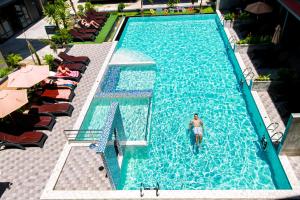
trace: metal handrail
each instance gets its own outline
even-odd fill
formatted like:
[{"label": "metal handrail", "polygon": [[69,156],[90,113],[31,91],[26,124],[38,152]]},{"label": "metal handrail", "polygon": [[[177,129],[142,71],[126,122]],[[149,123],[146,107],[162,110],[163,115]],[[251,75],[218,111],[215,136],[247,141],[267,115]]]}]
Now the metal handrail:
[{"label": "metal handrail", "polygon": [[[279,123],[277,122],[273,122],[271,123],[267,126],[267,130],[271,131],[275,131],[279,126]],[[271,129],[269,128],[273,125],[274,125],[276,126],[272,128],[274,129]]]},{"label": "metal handrail", "polygon": [[[75,129],[73,130],[64,130],[64,134],[68,142],[91,142],[96,143],[99,139],[96,134],[101,134],[103,130],[101,129],[81,129],[75,130]],[[82,140],[77,139],[77,135],[81,132],[86,132],[88,135],[88,137],[86,137]]]},{"label": "metal handrail", "polygon": [[245,77],[246,80],[248,76],[249,78],[250,76],[250,80],[253,80],[254,76],[255,76],[254,71],[253,73],[252,71],[248,73]]},{"label": "metal handrail", "polygon": [[[279,132],[274,133],[271,137],[272,143],[278,144],[281,140],[283,136],[283,133],[279,131]],[[280,134],[280,137],[276,139],[273,139],[274,136],[278,134]]]},{"label": "metal handrail", "polygon": [[250,67],[246,67],[242,72],[244,76],[246,76],[245,71],[246,73],[248,69],[249,71],[247,74],[252,72],[254,70]]},{"label": "metal handrail", "polygon": [[144,196],[144,192],[142,191],[147,190],[154,190],[156,191],[156,195],[158,198],[159,194],[160,186],[158,182],[156,182],[156,186],[152,187],[151,186],[147,187],[145,187],[144,183],[141,183],[140,186],[140,197],[143,197]]}]

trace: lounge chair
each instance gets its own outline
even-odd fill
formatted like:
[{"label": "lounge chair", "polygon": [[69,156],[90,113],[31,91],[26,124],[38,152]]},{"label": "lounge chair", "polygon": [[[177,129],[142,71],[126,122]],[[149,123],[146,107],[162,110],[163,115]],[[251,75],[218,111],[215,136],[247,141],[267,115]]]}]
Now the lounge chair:
[{"label": "lounge chair", "polygon": [[63,79],[46,79],[42,81],[41,84],[42,87],[48,89],[69,89],[74,90],[77,86],[77,82],[69,80]]},{"label": "lounge chair", "polygon": [[87,17],[81,17],[81,18],[86,20],[88,23],[92,21],[93,20],[99,24],[99,31],[105,23],[105,20],[107,19],[101,18],[96,19],[98,18],[92,18],[85,16]]},{"label": "lounge chair", "polygon": [[74,28],[72,29],[80,33],[87,34],[92,34],[96,36],[98,35],[99,31],[95,29],[90,29],[78,28]]},{"label": "lounge chair", "polygon": [[82,33],[75,31],[77,30],[72,29],[69,31],[72,37],[73,37],[73,41],[94,41],[95,39],[95,35],[91,33]]},{"label": "lounge chair", "polygon": [[101,28],[102,27],[96,28],[93,26],[88,26],[84,25],[80,20],[78,23],[78,25],[83,29],[90,30],[94,30],[99,31]]},{"label": "lounge chair", "polygon": [[47,130],[51,131],[53,128],[56,122],[54,115],[50,114],[39,115],[27,114],[16,113],[12,114],[12,119],[13,121],[9,124],[15,124],[22,127],[22,130]]},{"label": "lounge chair", "polygon": [[100,16],[102,15],[98,16],[91,14],[86,14],[86,17],[91,20],[96,20],[94,21],[98,20],[102,20],[100,21],[106,22],[107,18],[106,16]]},{"label": "lounge chair", "polygon": [[107,12],[98,12],[94,10],[89,10],[91,11],[86,12],[86,14],[91,14],[95,16],[103,16],[108,17],[109,15],[109,13]]},{"label": "lounge chair", "polygon": [[45,89],[40,96],[42,98],[49,101],[55,101],[53,102],[60,101],[68,101],[68,102],[72,101],[75,96],[74,92],[72,90],[68,89]]},{"label": "lounge chair", "polygon": [[59,65],[61,65],[67,68],[72,71],[79,71],[80,73],[84,73],[86,69],[86,65],[81,63],[65,63],[62,61],[58,59],[54,59],[55,71]]},{"label": "lounge chair", "polygon": [[25,146],[37,146],[41,148],[43,147],[45,142],[48,137],[47,135],[42,132],[33,132],[27,131],[29,132],[24,132],[20,134],[16,135],[0,132],[0,149],[2,146],[7,147],[15,147],[20,149],[25,150]]},{"label": "lounge chair", "polygon": [[182,11],[182,13],[186,13],[187,11],[183,6]]},{"label": "lounge chair", "polygon": [[74,108],[71,104],[67,103],[56,103],[52,104],[48,104],[36,105],[32,105],[29,111],[30,114],[49,114],[49,113],[55,116],[71,116],[74,109]]},{"label": "lounge chair", "polygon": [[82,77],[82,75],[77,71],[71,71],[71,75],[65,75],[60,73],[50,72],[50,74],[49,78],[54,79],[65,79],[74,81],[79,82]]},{"label": "lounge chair", "polygon": [[65,62],[78,63],[82,63],[86,65],[88,65],[90,61],[90,59],[86,56],[74,56],[68,55],[68,54],[64,52],[60,52],[58,55],[58,57],[59,57]]}]

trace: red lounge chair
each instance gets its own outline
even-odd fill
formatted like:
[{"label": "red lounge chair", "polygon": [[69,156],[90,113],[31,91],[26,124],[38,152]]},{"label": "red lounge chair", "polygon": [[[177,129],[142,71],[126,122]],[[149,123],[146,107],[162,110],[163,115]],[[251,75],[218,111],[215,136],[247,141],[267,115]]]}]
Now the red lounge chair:
[{"label": "red lounge chair", "polygon": [[71,104],[67,103],[55,103],[53,104],[48,104],[36,105],[32,105],[30,110],[29,111],[30,114],[49,114],[49,113],[55,116],[71,116],[74,109],[74,108]]},{"label": "red lounge chair", "polygon": [[[70,80],[74,81],[79,82],[82,77],[82,75],[77,71],[72,71],[72,73],[71,71],[72,75],[70,76],[68,76],[57,73],[56,74],[55,76],[49,76],[49,78],[54,79],[63,79]],[[75,75],[73,76],[72,76],[73,74]]]},{"label": "red lounge chair", "polygon": [[69,89],[73,90],[78,86],[72,82],[74,82],[74,81],[63,79],[47,79],[42,82],[42,88],[49,89]]},{"label": "red lounge chair", "polygon": [[42,98],[46,100],[53,101],[72,101],[75,95],[73,91],[69,89],[45,89],[40,96]]},{"label": "red lounge chair", "polygon": [[99,31],[95,29],[91,29],[77,28],[72,29],[80,33],[88,34],[92,34],[96,36],[98,35]]},{"label": "red lounge chair", "polygon": [[[102,19],[91,18],[86,16],[81,18],[84,19],[88,22],[92,21],[93,20],[99,24],[99,29],[101,29],[101,28],[105,23],[105,19],[100,18]],[[97,27],[92,26],[95,28]]]},{"label": "red lounge chair", "polygon": [[106,22],[107,18],[106,16],[97,16],[90,14],[88,14],[86,15],[87,19],[94,20],[97,22],[96,20],[97,20],[101,21]]},{"label": "red lounge chair", "polygon": [[108,17],[109,15],[109,13],[107,12],[98,12],[94,10],[89,10],[91,11],[86,12],[86,14],[91,14],[95,16],[103,16]]},{"label": "red lounge chair", "polygon": [[82,63],[86,65],[88,65],[90,61],[90,59],[86,56],[74,56],[68,55],[68,54],[64,52],[60,52],[58,55],[58,57],[59,57],[65,62],[78,63]]},{"label": "red lounge chair", "polygon": [[86,65],[81,63],[65,63],[62,61],[58,59],[54,59],[55,71],[59,65],[62,65],[67,68],[71,70],[72,71],[79,71],[80,73],[84,73],[86,69]]},{"label": "red lounge chair", "polygon": [[73,41],[94,41],[95,39],[95,35],[90,33],[82,33],[78,32],[73,29],[69,31],[72,37],[73,37]]},{"label": "red lounge chair", "polygon": [[25,114],[18,113],[14,113],[12,114],[13,122],[9,124],[14,124],[14,123],[21,126],[22,128],[22,130],[33,130],[31,129],[38,130],[47,130],[51,131],[53,128],[56,122],[55,118],[53,115],[49,114],[43,116],[39,115]]},{"label": "red lounge chair", "polygon": [[45,142],[48,137],[47,135],[42,132],[24,132],[18,135],[14,135],[2,132],[0,132],[0,147],[4,146],[5,147],[15,147],[20,149],[25,150],[25,146],[37,146],[41,148],[43,147]]},{"label": "red lounge chair", "polygon": [[78,24],[81,28],[82,29],[89,30],[93,30],[98,31],[102,28],[100,26],[98,29],[92,26],[89,27],[81,23],[81,21],[79,21]]}]

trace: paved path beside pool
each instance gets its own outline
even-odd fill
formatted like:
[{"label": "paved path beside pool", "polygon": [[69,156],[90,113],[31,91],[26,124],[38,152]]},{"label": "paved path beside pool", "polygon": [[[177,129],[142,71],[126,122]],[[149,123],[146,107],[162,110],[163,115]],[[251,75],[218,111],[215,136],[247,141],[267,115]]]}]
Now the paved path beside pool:
[{"label": "paved path beside pool", "polygon": [[90,149],[86,146],[73,146],[69,154],[66,162],[55,186],[54,190],[102,190],[100,191],[107,190],[112,190],[110,185],[109,180],[106,176],[106,170],[99,171],[99,167],[104,165],[101,156],[94,151]]},{"label": "paved path beside pool", "polygon": [[[69,52],[72,55],[80,55],[89,56],[91,61],[78,86],[75,91],[76,95],[71,104],[75,107],[72,117],[61,117],[57,118],[57,122],[52,132],[44,131],[49,137],[45,144],[44,148],[33,147],[29,147],[24,151],[15,149],[11,149],[0,151],[0,178],[1,182],[10,182],[13,184],[10,190],[6,190],[0,200],[36,200],[40,199],[41,193],[45,186],[66,142],[66,139],[63,133],[63,130],[72,128],[77,118],[93,84],[111,47],[112,43],[106,42],[107,43],[97,44],[77,45],[73,46]],[[76,160],[81,167],[86,159],[83,157],[91,155],[82,153],[83,159]],[[64,173],[73,173],[71,169]]]}]

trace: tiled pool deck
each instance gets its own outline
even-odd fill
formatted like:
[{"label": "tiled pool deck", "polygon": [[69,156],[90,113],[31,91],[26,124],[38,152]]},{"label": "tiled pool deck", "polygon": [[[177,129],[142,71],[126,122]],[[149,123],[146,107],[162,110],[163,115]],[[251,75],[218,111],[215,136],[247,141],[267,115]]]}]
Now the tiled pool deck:
[{"label": "tiled pool deck", "polygon": [[[89,93],[91,88],[95,81],[97,75],[111,47],[112,43],[101,43],[103,44],[80,45],[76,45],[72,47],[69,53],[73,55],[80,55],[89,56],[91,61],[84,75],[75,91],[76,96],[72,102],[72,104],[75,108],[72,117],[61,117],[57,118],[57,122],[52,132],[44,131],[49,137],[45,144],[44,148],[28,148],[24,151],[15,149],[0,151],[0,178],[1,182],[10,182],[13,184],[10,190],[6,190],[1,199],[8,200],[39,200],[44,187],[50,176],[55,165],[66,142],[66,139],[63,133],[63,130],[72,128]],[[76,160],[77,164],[83,166],[79,162],[86,162],[85,158]],[[61,181],[58,186],[68,188]],[[68,170],[68,173],[73,174],[72,170]],[[85,154],[86,156],[90,156],[89,154]]]},{"label": "tiled pool deck", "polygon": [[90,149],[86,146],[73,146],[69,154],[66,162],[54,189],[55,190],[111,190],[109,180],[106,176],[106,170],[99,171],[98,167],[103,166],[103,163],[100,155],[95,153],[95,151]]}]

